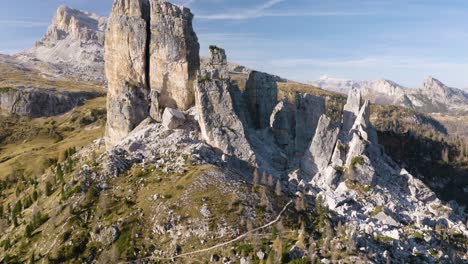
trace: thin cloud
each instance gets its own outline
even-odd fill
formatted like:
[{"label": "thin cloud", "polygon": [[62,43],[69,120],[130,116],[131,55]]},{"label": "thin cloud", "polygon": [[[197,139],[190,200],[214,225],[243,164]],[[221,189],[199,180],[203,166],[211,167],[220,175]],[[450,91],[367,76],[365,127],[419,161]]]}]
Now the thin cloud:
[{"label": "thin cloud", "polygon": [[270,8],[282,2],[287,0],[270,0],[258,6],[252,8],[240,10],[236,11],[236,12],[207,15],[197,15],[196,18],[208,20],[243,20],[261,17],[265,15],[265,11]]},{"label": "thin cloud", "polygon": [[0,26],[5,26],[24,27],[41,27],[48,26],[49,23],[47,22],[36,21],[18,20],[0,20]]}]

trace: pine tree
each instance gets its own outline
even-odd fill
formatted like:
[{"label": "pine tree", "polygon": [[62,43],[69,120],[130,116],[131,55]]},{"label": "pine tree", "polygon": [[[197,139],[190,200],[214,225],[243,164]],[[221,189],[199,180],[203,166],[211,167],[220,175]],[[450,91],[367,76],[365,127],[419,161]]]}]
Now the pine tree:
[{"label": "pine tree", "polygon": [[278,236],[275,240],[273,244],[273,250],[275,253],[274,263],[281,263],[282,255],[283,246],[282,245],[282,241],[280,237]]},{"label": "pine tree", "polygon": [[253,183],[255,187],[259,182],[259,173],[257,168],[255,168],[253,175]]},{"label": "pine tree", "polygon": [[278,180],[276,184],[275,190],[275,194],[278,196],[282,196],[282,189],[280,180]]},{"label": "pine tree", "polygon": [[52,186],[52,184],[48,181],[46,182],[45,191],[46,195],[49,196],[53,193]]},{"label": "pine tree", "polygon": [[266,172],[263,172],[261,180],[261,184],[265,186],[268,184],[268,180],[267,177]]},{"label": "pine tree", "polygon": [[59,182],[63,183],[64,181],[64,176],[62,168],[63,167],[59,164],[57,164],[56,171],[56,180]]},{"label": "pine tree", "polygon": [[274,180],[272,175],[270,174],[268,178],[268,185],[269,187],[273,187],[274,185]]}]

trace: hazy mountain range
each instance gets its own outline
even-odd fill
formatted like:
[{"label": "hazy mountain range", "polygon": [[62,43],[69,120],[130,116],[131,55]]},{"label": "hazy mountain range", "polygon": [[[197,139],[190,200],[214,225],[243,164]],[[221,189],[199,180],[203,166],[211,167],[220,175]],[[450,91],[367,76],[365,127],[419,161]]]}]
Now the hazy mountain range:
[{"label": "hazy mountain range", "polygon": [[310,83],[320,88],[344,94],[348,94],[352,88],[358,88],[366,99],[368,99],[377,104],[385,104],[401,106],[425,112],[467,111],[468,102],[468,93],[462,89],[452,88],[447,86],[440,81],[432,77],[428,77],[422,84],[420,88],[407,88],[392,81],[383,79],[374,81],[359,81],[338,79],[325,76],[318,80]]}]

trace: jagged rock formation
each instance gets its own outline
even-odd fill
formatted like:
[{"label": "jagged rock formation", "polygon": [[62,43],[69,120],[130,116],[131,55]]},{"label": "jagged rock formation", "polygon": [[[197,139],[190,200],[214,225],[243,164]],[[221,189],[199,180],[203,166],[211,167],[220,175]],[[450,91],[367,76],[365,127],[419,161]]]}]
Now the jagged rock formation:
[{"label": "jagged rock formation", "polygon": [[295,127],[296,123],[295,118],[295,105],[290,103],[286,100],[283,100],[278,103],[274,109],[270,118],[270,125],[273,131],[276,142],[279,146],[286,150],[291,155],[294,150]]},{"label": "jagged rock formation", "polygon": [[423,88],[421,88],[421,93],[425,95],[433,102],[438,103],[436,102],[442,103],[446,105],[453,105],[468,104],[468,93],[456,88],[451,88],[447,86],[440,81],[430,76],[425,80],[423,84]]},{"label": "jagged rock formation", "polygon": [[196,93],[196,104],[201,132],[203,139],[209,144],[226,154],[238,157],[240,159],[253,162],[254,154],[249,143],[246,138],[246,133],[244,125],[234,111],[233,100],[229,91],[229,82],[218,80],[212,80],[210,81],[203,81],[199,82],[195,89]]},{"label": "jagged rock formation", "polygon": [[141,121],[150,116],[157,121],[161,121],[161,113],[166,106],[186,110],[194,104],[193,84],[199,67],[199,46],[196,35],[193,31],[191,22],[193,17],[189,9],[178,7],[164,1],[148,0],[131,1],[120,0],[115,1],[108,24],[108,32],[106,38],[106,73],[109,85],[108,100],[108,122],[106,133],[108,139],[107,144],[111,146],[116,144],[133,130]]},{"label": "jagged rock formation", "polygon": [[325,115],[322,115],[318,123],[317,127],[316,132],[312,141],[302,160],[302,164],[301,168],[303,171],[311,176],[313,176],[320,172],[324,171],[329,165],[337,142],[340,129],[332,120]]},{"label": "jagged rock formation", "polygon": [[30,63],[39,67],[43,70],[45,69],[38,61],[52,65],[51,73],[58,76],[63,75],[68,75],[79,78],[83,80],[95,81],[102,83],[105,81],[103,72],[104,54],[104,40],[107,18],[83,11],[74,9],[64,6],[60,6],[57,10],[51,24],[42,39],[36,43],[35,47],[15,56],[22,61]]},{"label": "jagged rock formation", "polygon": [[[222,49],[212,49],[207,67],[201,69],[192,92],[177,90],[191,81],[188,63],[184,58],[171,58],[177,54],[186,58],[188,41],[194,40],[185,9],[176,7],[159,0],[115,0],[106,41],[109,84],[109,106],[108,143],[112,145],[105,151],[102,138],[82,148],[63,162],[39,175],[35,184],[25,182],[24,190],[7,183],[4,193],[9,201],[18,201],[12,214],[10,209],[0,216],[1,225],[5,230],[2,242],[0,262],[25,262],[30,255],[33,261],[67,262],[79,259],[93,262],[105,260],[158,262],[167,260],[184,261],[181,257],[193,255],[195,259],[245,263],[282,255],[284,247],[278,250],[254,244],[255,252],[244,256],[241,247],[254,241],[244,232],[263,230],[264,240],[281,242],[281,236],[267,235],[275,223],[282,221],[286,234],[298,233],[297,243],[288,246],[287,256],[294,262],[306,256],[325,263],[337,256],[347,263],[373,262],[378,263],[393,262],[450,262],[449,252],[453,250],[466,261],[466,216],[456,203],[443,204],[427,186],[394,163],[384,152],[369,121],[370,103],[355,89],[349,96],[341,126],[333,122],[338,112],[325,111],[325,98],[299,93],[293,102],[277,101],[276,77],[242,68],[231,68]],[[174,78],[180,86],[170,86],[171,92],[159,90],[151,85],[152,73],[165,75],[165,69],[151,69],[153,40],[163,47],[157,52],[160,65],[176,68]],[[225,70],[251,76],[244,95],[237,82],[224,75]],[[190,100],[191,92],[196,105],[185,111],[181,105]],[[48,181],[63,177],[60,188],[51,188]],[[51,193],[32,198],[36,189]],[[221,244],[215,251],[211,247],[214,239]],[[56,210],[59,205],[67,205],[67,210]],[[58,177],[59,166],[67,171]],[[32,207],[18,205],[20,199]],[[153,32],[160,34],[165,39],[157,39]],[[179,109],[168,107],[167,103],[176,105]],[[232,247],[221,241],[233,241]],[[44,206],[36,211],[36,204]],[[252,229],[250,223],[261,228]],[[296,223],[304,223],[300,230]],[[320,236],[320,243],[312,243]]]},{"label": "jagged rock formation", "polygon": [[210,55],[207,60],[206,59],[201,68],[201,73],[200,75],[210,79],[229,79],[228,68],[228,63],[226,54],[225,50],[216,46],[211,46],[209,50]]},{"label": "jagged rock formation", "polygon": [[346,137],[349,133],[358,115],[361,108],[362,102],[362,98],[360,90],[356,89],[352,89],[349,94],[348,97],[347,102],[344,107],[343,112],[343,126],[342,131]]},{"label": "jagged rock formation", "polygon": [[[348,222],[352,223],[363,233],[388,237],[394,240],[403,250],[393,254],[410,254],[416,250],[420,252],[432,247],[428,244],[414,244],[403,242],[406,235],[401,228],[411,222],[419,228],[429,229],[434,228],[436,224],[443,225],[463,233],[467,233],[466,227],[459,224],[464,215],[456,207],[444,206],[430,189],[403,169],[399,168],[384,152],[382,147],[378,145],[376,133],[369,121],[369,101],[362,102],[359,90],[355,89],[350,92],[343,120],[342,129],[346,133],[342,133],[339,140],[337,127],[332,125],[324,115],[320,121],[309,151],[303,159],[302,170],[307,174],[302,176],[303,181],[311,172],[315,173],[312,180],[300,183],[309,188],[309,192],[322,197],[326,205]],[[330,146],[336,139],[336,143],[332,154]],[[434,208],[443,208],[434,212]],[[348,132],[348,126],[352,123],[351,127]]]},{"label": "jagged rock formation", "polygon": [[77,106],[82,104],[86,100],[100,96],[102,94],[95,92],[81,92],[59,91],[55,89],[37,88],[16,87],[14,88],[0,88],[0,109],[7,111],[10,113],[23,116],[36,117],[53,116],[65,113]]},{"label": "jagged rock formation", "polygon": [[142,121],[149,116],[148,87],[147,78],[147,48],[148,34],[147,29],[148,25],[147,16],[144,12],[144,1],[135,1],[119,0],[114,2],[108,24],[105,47],[106,51],[105,65],[108,84],[108,98],[107,102],[108,116],[106,130],[107,144],[111,146],[116,144],[130,132]]},{"label": "jagged rock formation", "polygon": [[276,105],[277,101],[278,88],[274,76],[262,72],[252,71],[249,75],[244,93],[244,97],[254,124],[255,128],[261,129],[269,127],[271,114]]},{"label": "jagged rock formation", "polygon": [[295,144],[295,151],[299,153],[304,153],[311,141],[314,135],[320,118],[325,112],[325,99],[321,97],[316,96],[309,94],[297,94],[295,102],[296,106]]},{"label": "jagged rock formation", "polygon": [[151,6],[150,29],[150,40],[149,57],[150,69],[149,73],[151,89],[159,92],[159,103],[161,107],[171,107],[186,110],[192,106],[194,102],[194,85],[200,65],[199,48],[198,40],[192,26],[193,15],[188,8],[175,6],[164,1],[153,0],[149,2]]}]

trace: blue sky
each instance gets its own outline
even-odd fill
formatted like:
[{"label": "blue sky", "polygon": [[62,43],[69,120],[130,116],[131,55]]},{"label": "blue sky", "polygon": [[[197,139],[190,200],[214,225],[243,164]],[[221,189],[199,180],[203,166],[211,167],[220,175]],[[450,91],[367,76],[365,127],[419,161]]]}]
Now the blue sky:
[{"label": "blue sky", "polygon": [[[202,47],[201,54],[206,54],[208,45],[215,44],[226,49],[230,60],[257,69],[280,75],[294,80],[307,81],[318,79],[322,75],[354,79],[371,79],[386,78],[410,87],[420,86],[424,78],[431,75],[454,87],[468,88],[468,1],[464,0],[272,0],[174,0],[173,2],[188,5],[195,14],[194,25]],[[56,8],[62,4],[104,15],[108,14],[112,0],[24,0],[20,1],[0,0],[0,52],[13,53],[31,46],[43,35]]]}]

